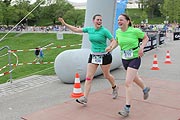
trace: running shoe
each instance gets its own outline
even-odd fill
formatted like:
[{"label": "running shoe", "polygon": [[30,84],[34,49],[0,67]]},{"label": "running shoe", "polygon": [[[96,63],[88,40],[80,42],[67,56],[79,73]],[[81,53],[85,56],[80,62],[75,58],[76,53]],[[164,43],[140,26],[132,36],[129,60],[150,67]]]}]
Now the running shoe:
[{"label": "running shoe", "polygon": [[148,99],[149,95],[150,87],[146,87],[143,91],[144,95],[144,100]]},{"label": "running shoe", "polygon": [[81,104],[86,105],[87,103],[87,98],[83,96],[81,97],[77,99],[76,98],[76,102],[80,103]]},{"label": "running shoe", "polygon": [[112,94],[112,98],[115,99],[118,97],[118,89],[120,89],[116,86],[113,90]]},{"label": "running shoe", "polygon": [[125,106],[120,112],[117,113],[124,117],[127,117],[129,115],[130,109],[129,108]]}]

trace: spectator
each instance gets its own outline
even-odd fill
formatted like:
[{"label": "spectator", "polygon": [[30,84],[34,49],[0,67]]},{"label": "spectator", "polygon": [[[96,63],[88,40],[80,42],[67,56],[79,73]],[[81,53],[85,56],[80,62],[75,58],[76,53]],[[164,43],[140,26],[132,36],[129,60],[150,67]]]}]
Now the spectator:
[{"label": "spectator", "polygon": [[43,50],[42,48],[38,49],[40,50],[39,53],[39,58],[40,62],[43,62],[44,55]]},{"label": "spectator", "polygon": [[35,57],[34,62],[39,62],[40,58],[39,53],[40,53],[40,49],[38,47],[36,48],[35,49],[35,53],[34,51]]}]

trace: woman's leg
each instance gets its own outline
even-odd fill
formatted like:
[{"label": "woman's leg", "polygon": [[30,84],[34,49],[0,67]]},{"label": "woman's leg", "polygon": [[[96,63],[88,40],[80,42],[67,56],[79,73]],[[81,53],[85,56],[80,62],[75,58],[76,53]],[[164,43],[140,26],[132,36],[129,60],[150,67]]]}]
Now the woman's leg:
[{"label": "woman's leg", "polygon": [[101,65],[101,68],[104,76],[110,83],[113,88],[115,86],[115,82],[114,78],[110,73],[110,65],[112,64],[108,64],[106,65]]},{"label": "woman's leg", "polygon": [[123,116],[126,117],[129,115],[131,105],[132,97],[132,91],[133,79],[134,81],[136,74],[137,76],[137,69],[136,69],[129,67],[128,66],[126,73],[125,85],[126,91],[126,104],[123,109],[119,112],[118,113]]},{"label": "woman's leg", "polygon": [[131,105],[132,97],[132,89],[133,81],[135,78],[137,74],[137,71],[139,70],[132,68],[128,67],[126,73],[125,87],[126,89],[126,105]]},{"label": "woman's leg", "polygon": [[139,77],[138,72],[137,75],[135,77],[134,82],[143,90],[145,87],[143,80]]},{"label": "woman's leg", "polygon": [[98,65],[96,64],[88,63],[87,68],[86,78],[85,83],[84,90],[85,88],[84,93],[84,95],[87,99],[91,88],[92,80],[97,69]]},{"label": "woman's leg", "polygon": [[144,97],[143,95],[144,99],[145,101],[149,96],[150,87],[146,87],[143,81],[139,76],[138,74],[137,74],[134,80],[134,81],[143,91]]},{"label": "woman's leg", "polygon": [[101,67],[104,77],[109,81],[111,85],[113,90],[112,94],[112,98],[115,99],[118,97],[118,87],[116,86],[114,76],[110,74],[110,64],[106,64],[108,65],[101,65]]},{"label": "woman's leg", "polygon": [[77,99],[76,100],[78,103],[86,105],[85,104],[87,103],[89,94],[91,89],[92,80],[97,69],[98,65],[96,64],[88,63],[87,68],[86,78],[84,88],[84,96]]}]

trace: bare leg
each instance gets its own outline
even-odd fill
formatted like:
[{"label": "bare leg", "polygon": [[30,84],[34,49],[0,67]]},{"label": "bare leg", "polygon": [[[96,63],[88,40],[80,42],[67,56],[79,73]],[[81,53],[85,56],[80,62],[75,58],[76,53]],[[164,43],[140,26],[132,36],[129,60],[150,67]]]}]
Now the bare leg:
[{"label": "bare leg", "polygon": [[135,77],[134,82],[143,90],[145,87],[143,80],[139,77],[138,72],[137,75]]},{"label": "bare leg", "polygon": [[91,88],[92,80],[97,69],[98,65],[96,64],[88,63],[87,67],[87,71],[85,83],[85,87],[83,88],[85,88],[84,93],[84,95],[87,99]]},{"label": "bare leg", "polygon": [[150,87],[145,86],[144,82],[143,81],[139,76],[138,74],[137,74],[134,80],[135,83],[143,90],[144,96],[143,95],[144,99],[145,101],[147,99],[149,95]]},{"label": "bare leg", "polygon": [[104,76],[110,83],[113,88],[115,86],[115,82],[114,78],[110,73],[110,64],[106,65],[101,65],[101,68]]},{"label": "bare leg", "polygon": [[113,90],[112,93],[112,98],[115,99],[118,97],[118,87],[116,86],[114,76],[113,77],[110,73],[110,64],[106,65],[101,65],[101,68],[103,72],[104,77],[108,80],[111,85]]},{"label": "bare leg", "polygon": [[135,69],[128,67],[126,73],[125,88],[126,86],[126,105],[131,105],[132,97],[132,89],[133,81],[135,78],[137,74],[137,69]]}]

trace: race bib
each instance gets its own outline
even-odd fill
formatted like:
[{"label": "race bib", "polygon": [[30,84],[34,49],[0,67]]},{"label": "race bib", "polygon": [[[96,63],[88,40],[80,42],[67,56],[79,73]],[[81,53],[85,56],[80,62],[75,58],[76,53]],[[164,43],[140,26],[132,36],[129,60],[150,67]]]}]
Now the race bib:
[{"label": "race bib", "polygon": [[133,57],[133,50],[123,50],[122,53],[122,58],[124,59],[128,59]]},{"label": "race bib", "polygon": [[92,55],[92,63],[97,64],[102,64],[103,60],[103,56],[101,55]]}]

